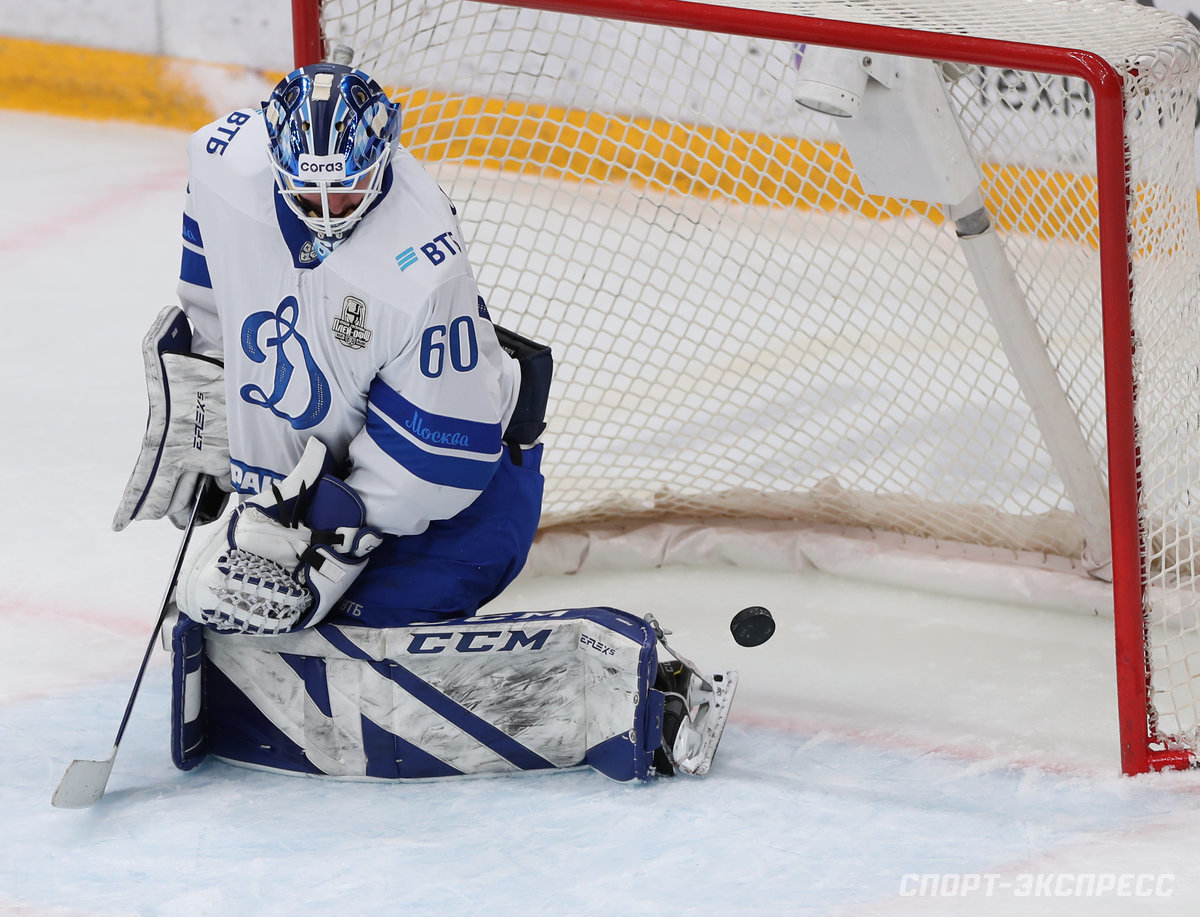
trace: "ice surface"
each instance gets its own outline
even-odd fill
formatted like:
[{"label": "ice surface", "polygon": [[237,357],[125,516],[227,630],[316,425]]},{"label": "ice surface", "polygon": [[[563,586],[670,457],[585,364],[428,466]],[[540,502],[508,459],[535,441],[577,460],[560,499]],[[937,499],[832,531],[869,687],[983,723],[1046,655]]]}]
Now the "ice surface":
[{"label": "ice surface", "polygon": [[[0,429],[4,429],[0,572],[0,914],[329,914],[1064,914],[1187,913],[1200,895],[1200,782],[1194,774],[1119,777],[1110,619],[852,583],[818,573],[763,573],[726,567],[520,579],[494,610],[528,610],[603,603],[660,617],[679,648],[705,667],[740,669],[742,686],[711,775],[625,787],[585,770],[548,775],[391,785],[283,777],[209,762],[189,774],[173,770],[167,749],[167,656],[156,652],[104,798],[89,811],[53,810],[49,798],[69,761],[108,753],[179,537],[167,523],[139,523],[117,536],[108,525],[137,450],[146,414],[138,341],[175,286],[184,173],[183,134],[149,128],[0,113],[0,165],[6,218],[0,236],[5,327],[0,339]],[[1084,874],[1153,875],[1168,896],[1023,896],[1039,887],[1077,889]],[[992,896],[906,897],[906,874],[992,875]],[[762,648],[738,648],[727,631],[730,616],[749,603],[772,608],[780,628]]]}]

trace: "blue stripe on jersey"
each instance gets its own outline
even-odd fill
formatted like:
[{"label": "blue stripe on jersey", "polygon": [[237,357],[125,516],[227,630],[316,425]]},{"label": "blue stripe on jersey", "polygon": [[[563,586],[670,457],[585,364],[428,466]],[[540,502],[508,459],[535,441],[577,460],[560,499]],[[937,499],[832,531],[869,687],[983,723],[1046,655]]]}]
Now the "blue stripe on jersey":
[{"label": "blue stripe on jersey", "polygon": [[272,484],[281,482],[287,475],[273,470],[247,464],[231,457],[230,462],[231,482],[234,490],[239,493],[254,495],[263,492]]},{"label": "blue stripe on jersey", "polygon": [[203,243],[199,227],[197,221],[185,213],[183,216],[183,238],[191,244],[199,248],[203,248]]},{"label": "blue stripe on jersey", "polygon": [[485,423],[436,414],[421,409],[377,378],[372,382],[368,395],[369,403],[424,444],[429,446],[493,457],[500,450],[502,430],[499,423]]},{"label": "blue stripe on jersey", "polygon": [[367,410],[366,433],[387,455],[415,476],[435,485],[449,486],[470,490],[481,490],[487,486],[499,464],[499,453],[487,461],[430,453],[395,430],[373,410]]},{"label": "blue stripe on jersey", "polygon": [[180,273],[180,280],[194,285],[211,289],[212,285],[205,256],[193,251],[185,246],[183,249]]}]

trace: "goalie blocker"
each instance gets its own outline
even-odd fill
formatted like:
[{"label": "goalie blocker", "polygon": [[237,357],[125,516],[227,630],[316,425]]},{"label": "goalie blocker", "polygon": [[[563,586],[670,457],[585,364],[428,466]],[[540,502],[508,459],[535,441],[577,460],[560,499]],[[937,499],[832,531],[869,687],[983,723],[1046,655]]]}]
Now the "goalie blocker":
[{"label": "goalie blocker", "polygon": [[204,524],[219,517],[231,491],[223,366],[220,360],[191,353],[192,329],[184,313],[176,306],[164,307],[144,337],[142,349],[149,407],[146,427],[139,454],[113,520],[113,529],[120,532],[133,520],[155,520],[167,516],[177,528],[183,529],[191,514],[192,501],[204,477],[211,477],[218,486],[205,489],[206,498],[199,509],[197,523]]},{"label": "goalie blocker", "polygon": [[181,616],[173,632],[172,756],[177,768],[190,770],[210,754],[233,763],[277,771],[355,779],[415,779],[571,768],[586,764],[620,782],[676,772],[701,775],[709,770],[737,682],[733,672],[704,677],[665,645],[655,622],[603,607],[532,613],[480,616],[398,628],[368,628],[327,624],[276,636],[224,635]]}]

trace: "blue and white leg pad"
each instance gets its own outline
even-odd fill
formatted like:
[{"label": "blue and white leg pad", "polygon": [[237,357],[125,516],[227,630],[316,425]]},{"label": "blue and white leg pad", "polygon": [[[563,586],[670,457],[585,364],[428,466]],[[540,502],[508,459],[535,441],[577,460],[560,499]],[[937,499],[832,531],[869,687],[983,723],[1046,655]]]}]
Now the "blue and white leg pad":
[{"label": "blue and white leg pad", "polygon": [[322,624],[312,629],[272,636],[218,633],[181,617],[173,633],[172,754],[177,767],[189,770],[210,754],[232,762],[275,770],[350,778],[413,779],[590,766],[616,781],[645,779],[653,774],[652,757],[662,741],[663,695],[652,688],[658,666],[655,632],[643,619],[614,609],[598,608],[484,616],[407,627],[382,629]]}]

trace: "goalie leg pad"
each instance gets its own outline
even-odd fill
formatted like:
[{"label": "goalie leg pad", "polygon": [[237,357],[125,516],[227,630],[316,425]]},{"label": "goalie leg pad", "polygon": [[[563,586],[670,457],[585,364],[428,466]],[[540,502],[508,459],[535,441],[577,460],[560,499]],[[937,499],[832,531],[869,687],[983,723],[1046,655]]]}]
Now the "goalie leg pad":
[{"label": "goalie leg pad", "polygon": [[589,765],[616,781],[643,780],[653,775],[653,755],[662,743],[663,694],[651,689],[657,669],[657,644],[653,629],[643,619],[607,607],[550,612],[472,617],[399,628],[370,628],[325,624],[306,630],[269,637],[203,631],[204,727],[208,751],[228,761],[277,770],[349,778],[408,779],[532,771]]},{"label": "goalie leg pad", "polygon": [[203,704],[203,627],[180,614],[172,633],[171,752],[173,761],[180,770],[190,770],[203,761],[207,754],[207,747],[204,723],[202,718]]}]

